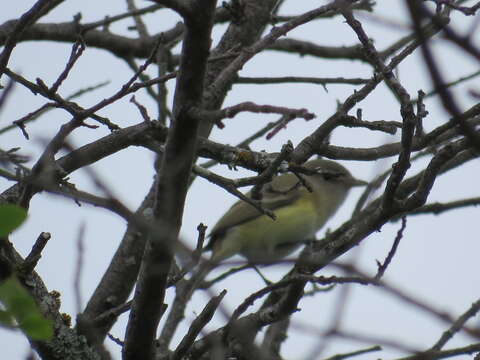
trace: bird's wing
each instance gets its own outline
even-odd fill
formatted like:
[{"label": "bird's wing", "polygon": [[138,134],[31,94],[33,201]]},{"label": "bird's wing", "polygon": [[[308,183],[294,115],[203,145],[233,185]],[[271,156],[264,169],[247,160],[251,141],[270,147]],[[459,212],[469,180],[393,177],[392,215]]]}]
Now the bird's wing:
[{"label": "bird's wing", "polygon": [[[278,177],[274,178],[272,182],[265,184],[262,190],[262,198],[261,203],[263,207],[270,210],[274,210],[286,205],[291,204],[299,198],[302,190],[302,186],[295,175],[291,174],[285,174]],[[212,244],[217,236],[221,236],[224,232],[230,228],[244,223],[263,215],[261,212],[251,205],[244,201],[239,201],[230,208],[214,227],[210,234],[212,240],[206,248],[211,248]],[[250,191],[246,196],[251,196]]]}]

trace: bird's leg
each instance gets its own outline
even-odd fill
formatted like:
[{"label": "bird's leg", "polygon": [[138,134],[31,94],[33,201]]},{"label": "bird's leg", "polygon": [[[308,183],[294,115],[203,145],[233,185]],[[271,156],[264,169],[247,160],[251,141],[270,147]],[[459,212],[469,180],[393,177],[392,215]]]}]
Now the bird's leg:
[{"label": "bird's leg", "polygon": [[250,267],[255,270],[255,271],[261,278],[265,283],[267,287],[268,286],[271,285],[273,282],[269,280],[263,275],[255,264],[250,264]]}]

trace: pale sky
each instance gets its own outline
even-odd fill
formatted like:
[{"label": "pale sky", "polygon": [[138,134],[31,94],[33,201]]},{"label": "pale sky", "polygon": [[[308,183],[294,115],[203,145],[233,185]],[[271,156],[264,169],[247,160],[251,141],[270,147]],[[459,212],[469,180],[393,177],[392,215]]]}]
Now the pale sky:
[{"label": "pale sky", "polygon": [[[385,281],[436,308],[458,316],[479,298],[478,256],[480,249],[477,226],[478,208],[467,208],[436,216],[408,217],[407,226],[397,254],[385,276]],[[50,290],[58,290],[62,295],[62,311],[75,317],[76,312],[72,286],[78,252],[76,243],[80,224],[86,224],[85,261],[82,273],[82,296],[85,303],[98,282],[121,238],[126,226],[123,219],[85,204],[80,208],[72,201],[42,193],[35,196],[31,204],[29,220],[10,238],[23,255],[27,255],[40,232],[50,232],[52,237],[36,269]],[[353,285],[343,315],[343,330],[358,334],[392,340],[422,350],[432,346],[448,326],[431,316],[410,306],[378,289]],[[295,84],[287,86],[236,85],[225,102],[225,106],[245,101],[308,109],[318,116],[310,122],[297,119],[270,141],[262,139],[251,144],[254,150],[278,151],[288,139],[295,145],[333,113],[337,100],[342,101],[354,91],[350,85],[329,85],[327,93],[321,86]],[[110,185],[114,193],[133,210],[140,204],[152,182],[154,156],[146,149],[132,148],[101,161],[93,167],[103,181]],[[319,76],[370,77],[372,72],[368,66],[348,61],[331,61],[266,52],[245,65],[241,76]],[[109,86],[78,99],[79,104],[91,105],[115,91],[130,78],[131,72],[123,62],[104,51],[88,48],[59,92],[66,96],[78,90],[108,80]],[[301,310],[292,317],[293,329],[284,346],[284,358],[303,359],[318,345],[320,334],[307,331],[307,327],[328,328],[340,292],[339,287],[331,291],[302,299]],[[31,80],[38,77],[50,84],[62,70],[70,52],[70,45],[47,42],[26,42],[16,46],[8,66]],[[203,222],[211,228],[223,213],[236,200],[227,192],[199,178],[189,192],[183,221],[182,238],[194,246],[198,222]],[[27,141],[18,130],[0,135],[0,143],[3,150],[18,146],[36,162],[43,146],[69,118],[65,112],[55,109],[27,128],[33,139]],[[464,167],[438,179],[429,200],[443,202],[476,196],[480,163],[476,159]],[[376,270],[376,259],[383,261],[401,224],[386,224],[380,232],[371,235],[340,261],[353,260],[363,270],[373,274]],[[122,2],[102,2],[87,0],[81,2],[67,1],[40,22],[69,22],[77,12],[82,12],[82,21],[87,22],[124,12],[127,6]],[[294,31],[289,36],[335,46],[357,44],[357,38],[340,17],[322,24],[316,23]],[[225,121],[226,129],[214,129],[212,139],[234,145],[276,117],[245,113]],[[365,120],[400,120],[398,103],[384,86],[380,86],[360,105]],[[250,293],[264,286],[254,271],[235,275],[216,287],[216,293],[227,287],[226,307],[232,311]],[[436,44],[439,59],[449,81],[478,70],[478,64],[451,45]],[[39,96],[35,97],[18,85],[0,116],[0,129],[46,102]],[[356,129],[342,129],[333,133],[332,144],[351,147],[374,147],[383,143],[397,141],[398,137]],[[417,55],[403,62],[398,76],[413,98],[419,89],[430,91],[426,70]],[[23,359],[30,349],[23,335],[0,328],[0,347],[5,359]],[[122,127],[143,121],[137,110],[126,98],[100,112]],[[380,51],[407,32],[391,25],[364,20],[366,30],[375,40],[375,45]],[[393,164],[395,157],[371,163],[343,162],[356,177],[369,180]],[[317,236],[321,238],[327,228],[334,229],[348,219],[361,190],[355,190],[338,213]],[[19,0],[5,3],[0,14],[0,23],[19,17],[31,5],[32,1]],[[429,115],[424,122],[425,129],[430,130],[447,120],[447,116],[437,100],[427,100]],[[108,129],[102,128],[95,130],[81,128],[68,140],[76,146],[83,145],[108,134]],[[380,2],[380,14],[404,24],[403,0]],[[361,349],[371,345],[338,339],[332,342],[322,357]],[[152,33],[168,28],[179,19],[171,12],[147,16]],[[99,193],[82,169],[69,177],[80,189]],[[285,8],[281,14],[299,14],[318,5],[318,1],[303,0]],[[475,103],[466,92],[478,84],[471,81],[455,88],[464,109]],[[186,314],[187,325],[203,308],[208,297],[197,295]],[[358,359],[382,358],[391,360],[403,354],[386,347],[384,351],[367,355]],[[289,270],[284,264],[263,269],[266,276],[276,280]],[[125,30],[132,22],[126,21],[111,25],[111,31],[133,37],[136,33]],[[445,349],[473,343],[470,338],[458,333]],[[212,169],[225,176],[234,177],[245,175],[246,171],[232,172],[224,165]],[[123,315],[111,333],[122,339],[127,315]],[[136,98],[151,110],[152,117],[157,109],[144,93],[137,93]],[[226,322],[219,314],[207,328],[213,330]],[[107,340],[115,359],[120,359],[119,347]],[[0,191],[7,189],[12,184],[0,178]],[[328,268],[320,274],[339,274],[337,270]],[[415,174],[422,166],[413,165],[408,174]],[[222,25],[215,34],[214,42],[225,29]],[[145,1],[136,1],[140,8],[151,4]],[[184,333],[185,327],[179,330],[178,341]],[[169,82],[171,96],[174,82]],[[478,319],[470,325],[480,325]],[[153,66],[148,73],[155,75]]]}]

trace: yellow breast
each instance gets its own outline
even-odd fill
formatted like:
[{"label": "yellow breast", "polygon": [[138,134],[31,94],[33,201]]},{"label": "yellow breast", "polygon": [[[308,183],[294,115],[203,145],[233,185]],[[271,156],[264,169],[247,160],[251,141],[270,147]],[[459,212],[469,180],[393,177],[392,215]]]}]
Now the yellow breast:
[{"label": "yellow breast", "polygon": [[234,253],[240,253],[252,261],[274,261],[287,255],[293,251],[299,245],[304,241],[313,237],[318,229],[323,225],[318,216],[313,197],[308,195],[302,197],[295,202],[287,206],[275,210],[276,220],[264,215],[246,223],[236,226],[228,231],[222,241],[222,247],[225,251],[222,257],[227,257]]}]

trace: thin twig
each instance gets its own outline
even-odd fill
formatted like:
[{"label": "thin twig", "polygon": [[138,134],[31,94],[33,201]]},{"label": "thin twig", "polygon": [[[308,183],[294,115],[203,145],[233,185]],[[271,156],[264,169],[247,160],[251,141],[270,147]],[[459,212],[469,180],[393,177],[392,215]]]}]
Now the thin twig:
[{"label": "thin twig", "polygon": [[406,218],[404,215],[402,218],[402,222],[401,227],[398,231],[391,248],[388,254],[383,263],[380,263],[377,259],[377,263],[378,269],[376,276],[375,274],[375,279],[378,280],[382,278],[387,268],[391,262],[396,253],[399,244],[401,239],[403,238],[403,233],[406,227],[406,222],[407,224]]},{"label": "thin twig", "polygon": [[347,353],[339,354],[329,357],[323,360],[341,360],[360,355],[364,355],[363,354],[382,350],[381,346],[376,345],[371,347],[351,352]]},{"label": "thin twig", "polygon": [[437,351],[441,350],[444,346],[454,335],[460,331],[466,322],[475,316],[480,310],[480,299],[471,305],[471,307],[464,313],[453,323],[451,327],[444,332],[440,338],[428,351]]},{"label": "thin twig", "polygon": [[82,299],[81,282],[81,277],[83,270],[85,250],[84,249],[84,239],[86,227],[85,223],[82,223],[79,229],[77,239],[77,259],[74,274],[75,274],[74,279],[74,292],[75,296],[76,310],[77,314],[81,314],[83,303]]}]

